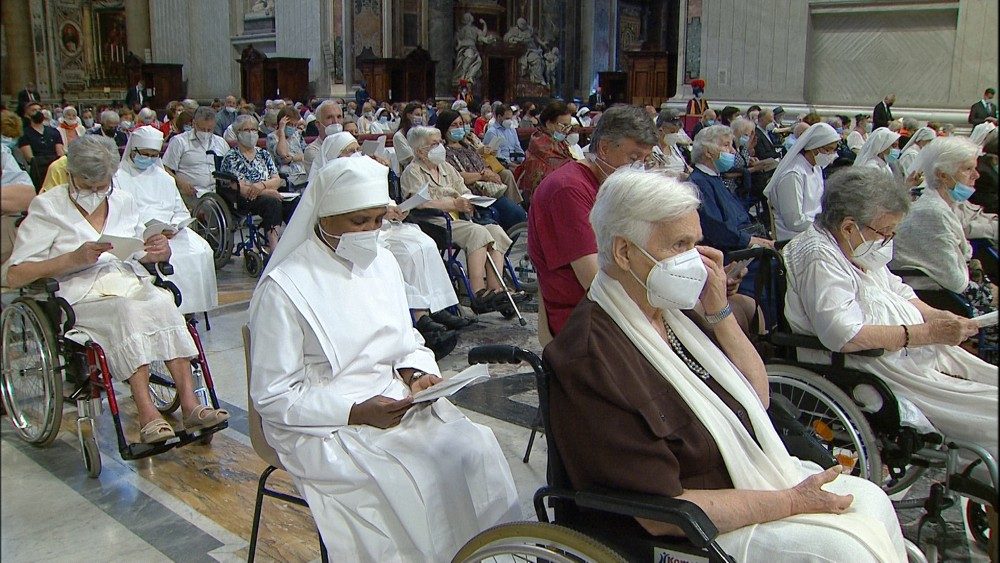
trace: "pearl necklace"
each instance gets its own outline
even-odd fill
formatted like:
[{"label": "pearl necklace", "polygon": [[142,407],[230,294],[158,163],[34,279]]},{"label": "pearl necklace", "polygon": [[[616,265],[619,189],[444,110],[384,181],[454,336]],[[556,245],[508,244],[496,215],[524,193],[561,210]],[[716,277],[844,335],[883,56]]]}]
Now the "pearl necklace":
[{"label": "pearl necklace", "polygon": [[711,379],[711,374],[705,368],[701,366],[697,360],[689,356],[683,345],[672,330],[665,321],[663,324],[666,331],[668,344],[675,353],[687,366],[692,372],[705,380]]}]

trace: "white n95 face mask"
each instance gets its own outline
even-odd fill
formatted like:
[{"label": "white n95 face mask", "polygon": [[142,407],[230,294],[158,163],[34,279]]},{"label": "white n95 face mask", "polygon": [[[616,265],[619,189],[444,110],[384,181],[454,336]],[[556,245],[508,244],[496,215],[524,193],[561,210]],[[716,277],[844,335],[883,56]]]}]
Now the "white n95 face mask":
[{"label": "white n95 face mask", "polygon": [[330,235],[339,240],[335,253],[342,258],[362,269],[367,269],[376,258],[380,244],[380,230],[353,232],[345,233],[339,237]]},{"label": "white n95 face mask", "polygon": [[447,154],[444,145],[438,145],[428,151],[428,159],[432,162],[439,165],[445,163]]},{"label": "white n95 face mask", "polygon": [[339,123],[334,123],[325,127],[324,131],[326,136],[330,136],[334,135],[343,131],[343,125]]},{"label": "white n95 face mask", "polygon": [[868,241],[866,240],[853,250],[853,260],[859,265],[869,271],[878,269],[886,266],[893,259],[893,241],[891,240],[883,245],[880,241]]},{"label": "white n95 face mask", "polygon": [[696,248],[657,262],[642,246],[636,245],[643,254],[656,263],[650,271],[644,284],[630,269],[634,278],[646,288],[648,303],[659,309],[679,309],[684,310],[693,309],[697,303],[708,277],[707,269],[701,259],[701,255]]},{"label": "white n95 face mask", "polygon": [[825,168],[834,162],[838,157],[837,153],[817,153],[815,156],[815,163],[823,168]]}]

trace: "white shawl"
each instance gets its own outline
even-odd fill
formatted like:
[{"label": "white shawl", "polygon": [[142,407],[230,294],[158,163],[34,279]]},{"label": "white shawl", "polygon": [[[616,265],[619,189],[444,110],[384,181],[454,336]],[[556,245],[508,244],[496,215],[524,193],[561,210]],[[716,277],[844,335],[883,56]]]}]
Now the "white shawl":
[{"label": "white shawl", "polygon": [[[734,413],[669,347],[647,321],[644,314],[616,280],[600,270],[587,295],[603,308],[643,355],[681,396],[715,440],[735,488],[745,490],[782,490],[797,486],[805,476],[792,456],[788,454],[772,425],[759,399],[749,383],[728,359],[694,324],[678,310],[662,310],[663,318],[692,356],[744,407],[751,421],[758,444],[747,431]],[[842,514],[800,514],[784,519],[801,524],[835,528],[855,538],[869,549],[877,561],[889,561],[895,549],[882,524],[870,517],[851,509]],[[728,543],[733,542],[744,552],[756,525],[752,525],[725,534]]]}]

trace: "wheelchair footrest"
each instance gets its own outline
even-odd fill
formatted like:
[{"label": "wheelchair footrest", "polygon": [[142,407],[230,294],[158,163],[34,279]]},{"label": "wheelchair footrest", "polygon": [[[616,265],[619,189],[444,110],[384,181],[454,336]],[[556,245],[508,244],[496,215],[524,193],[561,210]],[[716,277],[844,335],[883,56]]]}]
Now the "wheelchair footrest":
[{"label": "wheelchair footrest", "polygon": [[181,447],[196,441],[202,440],[208,436],[224,429],[228,428],[228,421],[225,421],[215,426],[200,429],[192,433],[188,433],[182,430],[174,437],[163,442],[152,444],[148,444],[139,442],[135,443],[130,443],[125,447],[120,449],[121,457],[125,460],[135,460],[159,454],[177,447]]}]

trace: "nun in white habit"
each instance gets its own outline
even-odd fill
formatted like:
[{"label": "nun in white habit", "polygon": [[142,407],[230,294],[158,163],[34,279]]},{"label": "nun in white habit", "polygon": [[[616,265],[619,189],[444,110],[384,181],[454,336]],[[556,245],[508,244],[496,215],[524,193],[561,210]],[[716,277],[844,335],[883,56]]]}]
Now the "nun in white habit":
[{"label": "nun in white habit", "polygon": [[[458,303],[458,299],[435,242],[416,225],[402,222],[406,215],[397,211],[391,201],[389,211],[381,229],[381,236],[396,259],[403,275],[407,302],[418,323],[426,312],[437,313]],[[310,181],[314,180],[317,174],[330,163],[337,159],[350,157],[365,158],[354,136],[346,132],[327,136],[310,172]],[[460,328],[451,324],[459,321],[443,319],[441,315],[432,315],[436,319],[448,320],[449,328]],[[380,190],[386,190],[386,186],[380,186]]]},{"label": "nun in white habit", "polygon": [[876,168],[880,170],[888,176],[894,177],[894,174],[888,162],[888,158],[893,146],[898,140],[901,135],[884,127],[880,127],[872,132],[866,140],[853,164],[854,167],[863,166]]},{"label": "nun in white habit", "polygon": [[[163,142],[163,133],[151,126],[143,126],[133,131],[126,146],[117,172],[114,177],[116,186],[131,195],[139,208],[140,222],[145,225],[151,220],[157,220],[173,226],[192,218],[173,179],[164,169],[159,155]],[[172,253],[170,262],[176,272],[167,278],[176,284],[182,295],[182,301],[179,309],[182,314],[210,311],[218,306],[217,282],[212,250],[208,243],[190,228],[184,228],[174,234],[167,232],[162,233],[168,238]]]},{"label": "nun in white habit", "polygon": [[763,192],[773,212],[777,241],[787,241],[808,228],[820,210],[824,184],[823,169],[836,160],[840,136],[833,127],[825,123],[815,123],[801,136],[782,159]]},{"label": "nun in white habit", "polygon": [[970,134],[970,140],[974,143],[981,147],[984,145],[987,137],[990,132],[997,128],[996,124],[989,122],[983,122],[975,127]]},{"label": "nun in white habit", "polygon": [[332,561],[447,561],[475,534],[496,524],[521,518],[517,495],[508,465],[491,430],[471,422],[446,399],[413,405],[411,394],[438,382],[439,368],[410,321],[402,276],[393,256],[377,243],[380,224],[390,202],[387,191],[387,168],[368,158],[344,158],[327,165],[305,190],[302,201],[263,273],[250,305],[252,376],[249,393],[263,420],[263,432],[308,503]]},{"label": "nun in white habit", "polygon": [[900,167],[904,178],[915,170],[914,164],[921,149],[936,138],[936,132],[932,129],[928,127],[920,127],[910,138],[902,150],[899,160]]}]

